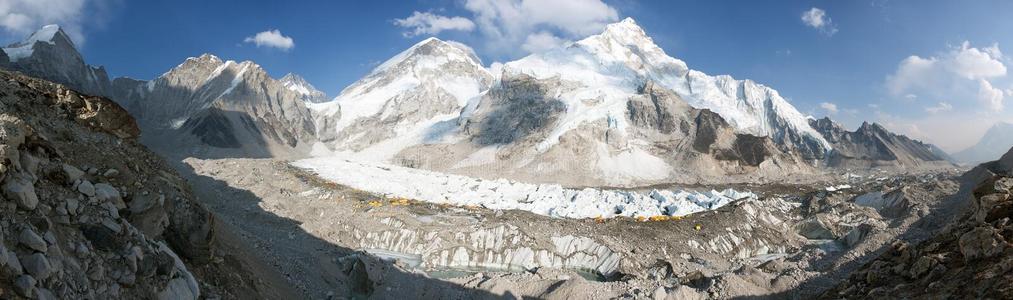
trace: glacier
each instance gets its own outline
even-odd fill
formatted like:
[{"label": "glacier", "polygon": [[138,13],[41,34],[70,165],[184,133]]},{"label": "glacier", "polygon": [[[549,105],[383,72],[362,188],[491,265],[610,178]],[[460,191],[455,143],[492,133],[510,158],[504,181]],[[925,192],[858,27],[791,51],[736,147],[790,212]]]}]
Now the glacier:
[{"label": "glacier", "polygon": [[433,203],[460,206],[474,206],[497,210],[522,210],[545,216],[567,218],[607,218],[619,216],[631,217],[680,216],[716,209],[739,200],[748,199],[758,199],[757,194],[729,189],[722,191],[713,190],[702,192],[679,190],[661,190],[641,191],[586,188],[582,189],[565,188],[557,184],[530,184],[502,179],[488,180],[366,161],[357,161],[327,157],[320,157],[293,161],[292,166],[316,173],[320,178],[353,188],[390,197],[400,197]]}]

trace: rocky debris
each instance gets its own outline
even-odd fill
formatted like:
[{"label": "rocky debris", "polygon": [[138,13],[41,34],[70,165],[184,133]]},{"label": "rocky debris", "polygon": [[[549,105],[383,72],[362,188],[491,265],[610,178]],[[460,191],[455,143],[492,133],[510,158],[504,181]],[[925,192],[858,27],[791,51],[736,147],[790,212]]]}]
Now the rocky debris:
[{"label": "rocky debris", "polygon": [[[953,298],[1013,299],[1013,250],[1010,243],[1013,239],[1013,199],[1009,199],[1013,191],[1013,178],[1001,160],[983,165],[963,175],[963,189],[955,196],[959,200],[969,202],[969,209],[933,237],[917,244],[896,243],[880,256],[854,273],[850,277],[822,295],[823,299],[854,299],[867,298],[890,299]],[[1011,157],[1012,149],[1003,159]]]},{"label": "rocky debris", "polygon": [[[167,164],[135,141],[138,133],[131,117],[114,103],[104,98],[81,95],[62,86],[0,70],[0,185],[4,201],[0,204],[0,235],[10,239],[0,239],[0,290],[13,292],[3,294],[4,298],[61,299],[85,299],[154,298],[163,291],[176,289],[178,279],[185,279],[187,293],[170,293],[174,299],[197,299],[201,295],[197,277],[190,271],[192,266],[205,271],[212,255],[210,251],[212,235],[210,214],[194,201],[185,182],[171,171]],[[138,215],[126,209],[133,200],[146,191],[155,191],[165,196]],[[80,167],[85,164],[116,171],[99,172],[98,167]],[[175,253],[185,254],[174,262]]]}]

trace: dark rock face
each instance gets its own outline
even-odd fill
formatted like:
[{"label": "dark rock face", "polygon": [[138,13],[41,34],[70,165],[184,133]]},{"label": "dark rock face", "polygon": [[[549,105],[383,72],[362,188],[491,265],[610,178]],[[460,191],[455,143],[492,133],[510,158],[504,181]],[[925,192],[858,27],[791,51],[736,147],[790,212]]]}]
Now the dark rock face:
[{"label": "dark rock face", "polygon": [[187,121],[182,127],[191,134],[198,137],[203,142],[214,147],[225,148],[239,148],[241,145],[234,134],[234,129],[231,122],[220,110],[215,109],[211,109],[200,115]]},{"label": "dark rock face", "polygon": [[863,123],[856,131],[848,131],[828,118],[817,120],[810,120],[810,125],[826,138],[834,148],[828,159],[828,165],[835,167],[840,166],[844,167],[859,164],[916,166],[934,162],[944,164],[947,160],[935,153],[930,145],[909,138],[905,136],[892,133],[885,128],[878,124]]},{"label": "dark rock face", "polygon": [[0,51],[0,68],[9,68],[10,62],[9,58],[5,51],[4,52],[1,48]]},{"label": "dark rock face", "polygon": [[633,98],[627,102],[629,117],[632,123],[638,126],[659,130],[663,133],[671,133],[678,125],[671,111],[683,109],[687,107],[671,107],[676,104],[672,101],[665,101],[669,98],[660,94],[657,90],[659,88],[649,81],[639,92],[647,97],[637,97]]},{"label": "dark rock face", "polygon": [[487,97],[489,101],[489,113],[480,120],[476,120],[478,129],[476,133],[470,120],[464,125],[465,131],[474,133],[474,141],[482,145],[507,144],[524,138],[533,133],[538,132],[552,124],[565,109],[565,105],[555,99],[546,97],[546,93],[542,86],[535,80],[525,75],[503,80],[501,88],[490,91]]},{"label": "dark rock face", "polygon": [[718,131],[729,126],[719,115],[709,110],[701,110],[695,119],[696,131],[696,139],[694,140],[693,147],[696,151],[703,153],[708,153],[710,148],[718,139]]}]

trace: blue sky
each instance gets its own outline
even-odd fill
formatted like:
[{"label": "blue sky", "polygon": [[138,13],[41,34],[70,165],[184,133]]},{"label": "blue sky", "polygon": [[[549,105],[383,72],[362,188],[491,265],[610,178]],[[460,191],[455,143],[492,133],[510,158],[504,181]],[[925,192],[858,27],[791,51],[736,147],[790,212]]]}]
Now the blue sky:
[{"label": "blue sky", "polygon": [[[1013,108],[1006,108],[1013,97],[1013,82],[1005,70],[1011,59],[1001,51],[1013,42],[1013,1],[764,1],[500,0],[344,1],[237,1],[11,0],[14,4],[0,8],[0,42],[18,41],[43,24],[60,23],[73,35],[88,63],[105,66],[112,75],[151,79],[180,63],[187,57],[210,52],[226,59],[256,61],[277,78],[290,71],[302,75],[331,97],[381,62],[429,35],[459,41],[474,47],[486,64],[520,58],[539,46],[578,39],[597,31],[602,24],[632,16],[668,54],[686,61],[690,67],[711,74],[728,74],[741,79],[748,78],[775,88],[802,112],[819,117],[828,115],[854,129],[864,120],[879,122],[893,130],[941,145],[952,152],[971,145],[994,122],[1013,120]],[[244,41],[267,30],[275,30],[294,44],[288,50]]]}]

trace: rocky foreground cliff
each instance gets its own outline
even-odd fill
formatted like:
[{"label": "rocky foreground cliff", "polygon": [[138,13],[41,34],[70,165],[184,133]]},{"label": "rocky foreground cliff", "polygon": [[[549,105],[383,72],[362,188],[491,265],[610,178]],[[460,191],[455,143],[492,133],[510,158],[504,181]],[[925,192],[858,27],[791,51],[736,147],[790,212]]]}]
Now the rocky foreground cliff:
[{"label": "rocky foreground cliff", "polygon": [[[57,84],[0,70],[0,223],[0,298],[65,299],[198,299],[233,279],[210,279],[224,273],[214,253],[214,223],[212,215],[195,201],[188,185],[162,160],[137,142],[140,131],[135,121],[123,108],[106,98],[84,95]],[[236,286],[231,293],[250,293]]]}]

